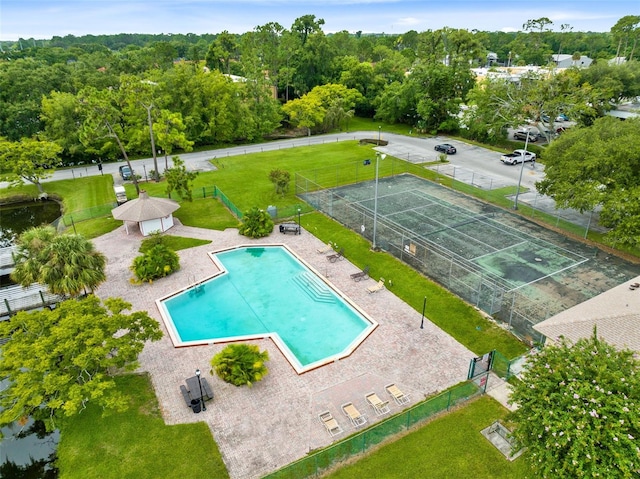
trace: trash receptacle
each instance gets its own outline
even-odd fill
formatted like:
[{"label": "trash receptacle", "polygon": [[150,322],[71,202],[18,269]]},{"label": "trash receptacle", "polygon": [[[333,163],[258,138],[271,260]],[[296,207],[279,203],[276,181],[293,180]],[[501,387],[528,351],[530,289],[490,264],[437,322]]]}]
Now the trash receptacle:
[{"label": "trash receptacle", "polygon": [[200,399],[192,399],[191,402],[191,407],[194,413],[200,413],[201,411],[201,403]]}]

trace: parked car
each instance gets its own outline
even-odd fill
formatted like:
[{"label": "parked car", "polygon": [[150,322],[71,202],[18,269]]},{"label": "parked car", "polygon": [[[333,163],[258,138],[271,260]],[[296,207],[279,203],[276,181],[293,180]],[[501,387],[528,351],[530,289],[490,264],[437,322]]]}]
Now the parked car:
[{"label": "parked car", "polygon": [[556,121],[558,122],[562,122],[569,121],[569,120],[568,116],[562,113],[556,117]]},{"label": "parked car", "polygon": [[518,163],[527,162],[531,161],[535,162],[536,158],[536,154],[522,149],[516,149],[513,153],[502,155],[500,159],[504,164],[514,165]]},{"label": "parked car", "polygon": [[439,144],[434,147],[435,151],[438,151],[447,154],[455,154],[457,151],[455,147],[453,145],[449,144]]},{"label": "parked car", "polygon": [[[519,140],[526,141],[527,135],[527,130],[518,130],[514,132],[513,137],[515,140]],[[534,133],[530,132],[529,133],[529,142],[534,142],[538,141],[538,135]]]},{"label": "parked car", "polygon": [[133,173],[131,169],[130,169],[128,165],[124,165],[119,167],[119,173],[123,180],[130,180],[132,177]]}]

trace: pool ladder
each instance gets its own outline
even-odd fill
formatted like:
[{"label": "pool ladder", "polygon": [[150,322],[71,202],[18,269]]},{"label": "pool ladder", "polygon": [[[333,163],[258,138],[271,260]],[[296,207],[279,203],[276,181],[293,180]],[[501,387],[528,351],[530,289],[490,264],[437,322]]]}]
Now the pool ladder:
[{"label": "pool ladder", "polygon": [[331,303],[335,302],[335,296],[324,282],[321,280],[314,274],[308,271],[305,271],[300,273],[292,278],[293,282],[297,284],[309,297],[318,302]]},{"label": "pool ladder", "polygon": [[189,275],[188,280],[189,284],[191,285],[190,287],[189,294],[192,295],[199,295],[203,293],[204,291],[204,286],[201,282],[197,282],[194,275]]}]

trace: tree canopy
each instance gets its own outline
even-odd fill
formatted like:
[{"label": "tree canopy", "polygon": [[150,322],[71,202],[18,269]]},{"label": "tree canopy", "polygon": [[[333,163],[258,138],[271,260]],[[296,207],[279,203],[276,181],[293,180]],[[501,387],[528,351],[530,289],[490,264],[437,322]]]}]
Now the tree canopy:
[{"label": "tree canopy", "polygon": [[23,138],[19,141],[13,142],[0,137],[0,173],[0,179],[8,181],[13,185],[20,185],[25,181],[35,184],[40,192],[44,191],[40,181],[52,175],[59,160],[58,156],[63,149],[55,142],[42,141],[32,138]]},{"label": "tree canopy", "polygon": [[101,303],[97,297],[91,295],[83,299],[63,301],[53,310],[47,309],[29,312],[20,312],[0,324],[0,337],[10,339],[3,345],[0,357],[0,377],[8,377],[9,386],[0,397],[0,425],[6,425],[27,415],[44,421],[48,429],[53,429],[61,419],[81,412],[90,401],[107,410],[123,411],[127,408],[128,402],[125,394],[117,390],[112,376],[121,370],[135,370],[138,356],[147,340],[160,340],[162,333],[157,322],[145,312],[124,313],[132,306],[120,299],[108,299]]},{"label": "tree canopy", "polygon": [[519,406],[512,417],[517,426],[513,434],[520,445],[526,447],[524,454],[537,477],[556,478],[600,477],[609,479],[637,477],[640,466],[640,451],[638,447],[640,435],[640,364],[630,350],[618,350],[597,337],[595,330],[591,337],[571,344],[564,340],[558,345],[547,345],[539,353],[530,356],[520,382],[514,383],[510,400]]},{"label": "tree canopy", "polygon": [[545,178],[537,184],[538,190],[542,193],[553,197],[559,207],[576,209],[582,212],[593,210],[600,206],[600,223],[612,229],[607,235],[610,242],[636,246],[640,245],[640,161],[640,119],[629,119],[624,122],[610,116],[596,120],[590,128],[573,128],[564,133],[551,145],[545,151],[542,156],[545,162]]}]

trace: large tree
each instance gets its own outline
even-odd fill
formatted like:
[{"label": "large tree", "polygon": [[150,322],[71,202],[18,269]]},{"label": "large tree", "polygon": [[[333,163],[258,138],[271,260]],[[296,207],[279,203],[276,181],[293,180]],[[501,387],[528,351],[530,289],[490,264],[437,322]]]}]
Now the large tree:
[{"label": "large tree", "polygon": [[96,250],[91,242],[80,235],[72,234],[58,235],[51,226],[31,228],[22,233],[19,237],[17,243],[17,251],[14,255],[16,265],[14,271],[10,274],[13,280],[25,286],[35,283],[46,285],[51,293],[72,296],[78,296],[88,290],[92,291],[106,279],[105,273],[106,257]]},{"label": "large tree", "polygon": [[6,321],[0,321],[0,337],[9,338],[0,355],[0,377],[8,377],[8,386],[0,397],[0,425],[6,425],[27,416],[44,421],[48,429],[53,429],[61,419],[81,412],[90,401],[106,410],[124,411],[128,406],[126,394],[117,390],[112,376],[121,370],[135,370],[138,356],[147,340],[157,341],[163,336],[158,324],[145,312],[124,313],[132,306],[118,298],[110,298],[101,303],[97,297],[89,296],[81,300],[70,300],[60,303],[56,309],[17,313]]},{"label": "large tree", "polygon": [[529,358],[521,381],[514,383],[510,400],[519,406],[513,416],[516,426],[514,436],[520,445],[526,447],[524,454],[538,478],[567,478],[598,477],[610,479],[625,478],[637,478],[640,467],[640,364],[630,350],[618,350],[597,337],[595,330],[592,337],[580,340],[573,344],[563,340],[557,345],[550,345]]},{"label": "large tree", "polygon": [[17,142],[8,141],[0,137],[0,173],[0,179],[7,181],[16,186],[21,184],[25,181],[35,184],[40,192],[44,192],[40,181],[52,175],[59,160],[58,156],[62,149],[58,144],[47,141],[41,141],[31,138],[24,138]]},{"label": "large tree", "polygon": [[636,246],[640,244],[640,163],[640,119],[630,119],[623,122],[610,116],[595,121],[591,127],[570,129],[545,150],[543,157],[545,164],[545,178],[537,184],[538,190],[542,193],[553,197],[559,208],[573,208],[583,212],[592,210],[601,206],[600,223],[612,229],[608,235],[610,242]]}]

